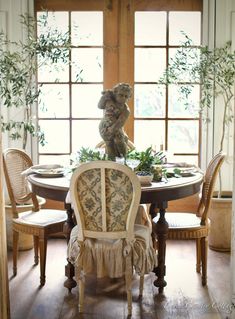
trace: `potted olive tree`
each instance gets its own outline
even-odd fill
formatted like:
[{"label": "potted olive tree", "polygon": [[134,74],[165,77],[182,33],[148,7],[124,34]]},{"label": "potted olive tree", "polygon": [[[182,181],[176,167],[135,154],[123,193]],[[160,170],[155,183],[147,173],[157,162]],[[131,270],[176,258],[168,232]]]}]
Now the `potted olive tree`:
[{"label": "potted olive tree", "polygon": [[[234,111],[234,94],[235,72],[235,51],[231,51],[231,44],[229,41],[222,47],[210,49],[206,46],[194,46],[191,40],[185,34],[186,40],[176,52],[175,56],[171,58],[169,65],[164,74],[160,82],[167,84],[178,84],[181,102],[187,107],[190,95],[194,86],[200,84],[201,89],[200,104],[199,112],[201,113],[203,119],[209,121],[208,115],[208,109],[213,106],[222,110],[222,116],[219,117],[220,125],[216,128],[219,139],[219,145],[218,152],[226,151],[225,147],[226,132],[230,124],[233,123]],[[230,250],[231,232],[232,191],[229,193],[223,190],[223,181],[220,173],[219,182],[219,190],[213,199],[210,212],[211,228],[209,239],[209,246],[213,249],[225,251]],[[189,84],[182,79],[190,79]]]},{"label": "potted olive tree", "polygon": [[[69,55],[69,33],[62,33],[56,29],[47,28],[47,11],[37,20],[28,15],[20,15],[21,23],[26,35],[26,40],[23,42],[19,41],[15,42],[8,40],[6,35],[2,32],[0,34],[0,98],[1,108],[14,108],[14,117],[9,119],[4,116],[4,112],[1,112],[1,126],[2,132],[8,132],[10,138],[15,140],[22,139],[22,148],[25,149],[29,135],[37,137],[42,146],[45,142],[45,138],[44,134],[36,123],[33,115],[32,108],[38,100],[41,92],[40,87],[37,86],[36,80],[37,70],[43,65],[49,64],[52,68],[54,64],[57,68],[59,62],[67,63]],[[47,31],[42,34],[36,35],[37,28],[44,27]]]},{"label": "potted olive tree", "polygon": [[[70,41],[68,32],[63,34],[57,30],[49,28],[47,24],[47,12],[43,12],[38,20],[28,15],[24,15],[20,16],[20,21],[26,37],[24,42],[19,41],[17,42],[10,41],[2,31],[0,34],[0,97],[1,129],[3,133],[7,133],[10,138],[16,140],[20,139],[23,142],[21,148],[25,150],[29,136],[33,136],[37,137],[40,144],[44,146],[45,140],[45,136],[36,122],[33,111],[32,111],[40,96],[41,90],[36,81],[37,69],[47,64],[51,67],[58,66],[59,62],[68,63]],[[12,234],[11,230],[12,220],[12,212],[7,195],[5,200],[8,246],[11,246],[12,240]],[[27,249],[32,247],[32,241],[31,236],[22,234],[20,238],[19,249]],[[18,210],[23,211],[30,210],[32,205],[19,205]],[[45,32],[37,36],[36,32],[37,28],[44,28]],[[6,110],[13,111],[9,118]],[[39,203],[42,204],[46,201],[40,199]]]}]

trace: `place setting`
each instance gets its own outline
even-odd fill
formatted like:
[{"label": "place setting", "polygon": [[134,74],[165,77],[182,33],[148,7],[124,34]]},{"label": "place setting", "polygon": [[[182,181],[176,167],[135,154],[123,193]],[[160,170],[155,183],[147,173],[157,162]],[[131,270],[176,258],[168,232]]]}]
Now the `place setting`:
[{"label": "place setting", "polygon": [[36,174],[41,177],[47,178],[51,178],[60,177],[64,176],[66,172],[66,168],[59,164],[43,164],[41,165],[36,165],[32,166],[21,173],[21,175],[26,176],[27,176],[31,174]]}]

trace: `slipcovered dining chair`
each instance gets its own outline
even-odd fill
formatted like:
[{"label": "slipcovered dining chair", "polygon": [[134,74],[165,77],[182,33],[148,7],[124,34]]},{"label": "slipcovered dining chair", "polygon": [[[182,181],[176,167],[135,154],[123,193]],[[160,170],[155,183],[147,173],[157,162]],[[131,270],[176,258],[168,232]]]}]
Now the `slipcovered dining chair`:
[{"label": "slipcovered dining chair", "polygon": [[[17,273],[17,265],[18,245],[19,233],[29,234],[33,236],[34,246],[34,258],[35,264],[38,264],[38,249],[39,247],[40,259],[40,284],[42,287],[45,283],[46,253],[47,249],[47,239],[49,235],[63,231],[63,225],[67,218],[66,212],[58,210],[46,209],[40,209],[39,206],[38,199],[34,193],[32,193],[25,177],[21,173],[33,165],[31,158],[23,151],[15,148],[10,148],[3,151],[3,165],[6,184],[11,204],[13,215],[12,225],[13,235],[13,271],[14,277]],[[23,204],[32,204],[32,210],[19,213],[16,206]]]},{"label": "slipcovered dining chair", "polygon": [[139,292],[141,296],[143,289],[144,274],[152,271],[156,262],[156,254],[152,246],[151,230],[148,226],[134,224],[140,200],[141,190],[140,183],[135,173],[129,168],[124,165],[110,161],[94,161],[79,166],[72,175],[70,187],[71,200],[74,208],[77,224],[72,230],[70,240],[68,247],[68,259],[75,267],[75,275],[79,288],[79,312],[83,312],[85,275],[92,273],[96,273],[98,278],[106,276],[113,278],[117,278],[125,276],[128,305],[128,314],[131,315],[132,309],[132,297],[131,288],[133,269],[140,275],[140,283]]},{"label": "slipcovered dining chair", "polygon": [[200,201],[198,207],[196,214],[192,212],[188,213],[182,212],[170,212],[165,215],[169,227],[168,232],[168,239],[172,239],[176,240],[180,239],[184,240],[188,239],[192,240],[193,238],[196,242],[196,271],[202,275],[202,284],[203,286],[207,284],[207,260],[208,242],[208,238],[210,222],[208,218],[209,208],[210,210],[211,200],[216,180],[218,174],[221,166],[225,158],[225,154],[219,153],[210,161],[206,171],[202,188]]}]

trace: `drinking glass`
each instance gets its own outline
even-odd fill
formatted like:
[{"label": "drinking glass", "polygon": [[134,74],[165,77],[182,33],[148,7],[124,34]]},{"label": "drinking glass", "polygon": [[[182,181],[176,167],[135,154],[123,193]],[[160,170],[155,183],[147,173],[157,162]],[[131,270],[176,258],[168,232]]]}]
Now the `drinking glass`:
[{"label": "drinking glass", "polygon": [[125,163],[125,158],[123,157],[115,157],[115,160],[116,162],[124,165]]},{"label": "drinking glass", "polygon": [[140,161],[141,160],[133,159],[127,159],[126,162],[127,166],[128,166],[133,170],[139,165]]}]

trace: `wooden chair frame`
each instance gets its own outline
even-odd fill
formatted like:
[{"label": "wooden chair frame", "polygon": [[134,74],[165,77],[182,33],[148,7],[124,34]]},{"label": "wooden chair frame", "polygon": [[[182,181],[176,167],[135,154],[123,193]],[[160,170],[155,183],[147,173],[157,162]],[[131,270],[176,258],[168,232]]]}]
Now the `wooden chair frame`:
[{"label": "wooden chair frame", "polygon": [[202,284],[203,286],[207,284],[207,266],[208,244],[208,238],[210,222],[209,223],[208,215],[210,207],[217,176],[225,158],[225,154],[219,152],[210,162],[208,166],[206,171],[202,188],[201,197],[196,214],[188,213],[182,213],[170,212],[166,214],[166,219],[169,225],[168,234],[168,239],[196,239],[196,270],[198,273],[202,272]]},{"label": "wooden chair frame", "polygon": [[[17,266],[18,248],[19,232],[25,233],[33,236],[34,244],[34,260],[35,264],[38,264],[38,249],[40,254],[40,284],[42,287],[45,283],[46,255],[47,249],[47,240],[49,235],[64,231],[63,230],[64,223],[68,217],[64,211],[44,209],[40,210],[37,197],[27,186],[27,182],[21,174],[21,170],[30,168],[33,164],[29,156],[24,151],[14,148],[10,148],[3,151],[3,165],[5,178],[12,209],[13,215],[12,227],[13,233],[13,275],[17,275]],[[17,209],[17,205],[26,203],[28,200],[32,201],[32,211],[28,211],[19,216]]]}]

